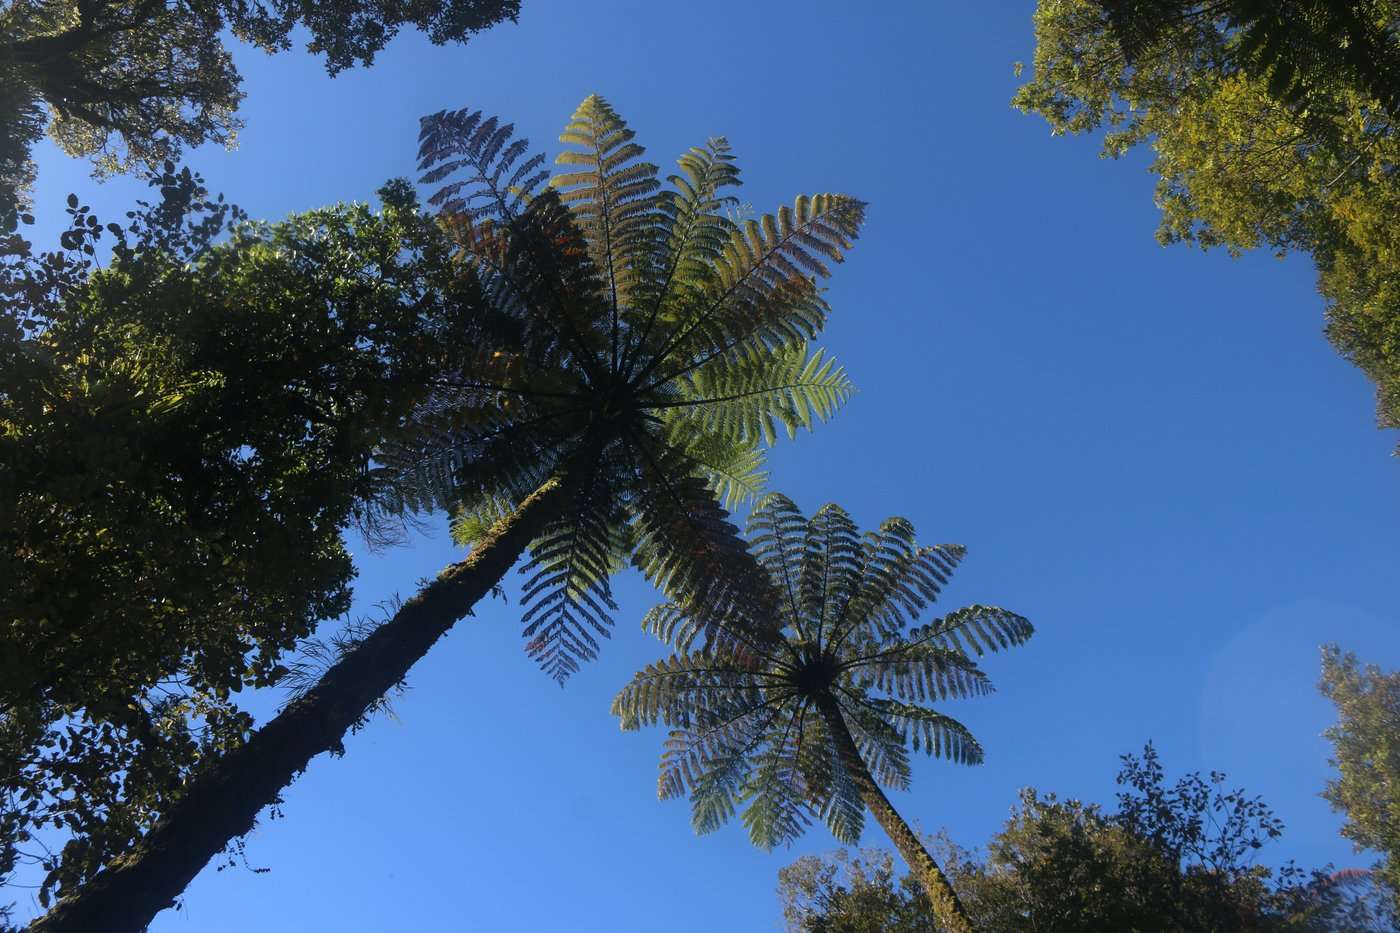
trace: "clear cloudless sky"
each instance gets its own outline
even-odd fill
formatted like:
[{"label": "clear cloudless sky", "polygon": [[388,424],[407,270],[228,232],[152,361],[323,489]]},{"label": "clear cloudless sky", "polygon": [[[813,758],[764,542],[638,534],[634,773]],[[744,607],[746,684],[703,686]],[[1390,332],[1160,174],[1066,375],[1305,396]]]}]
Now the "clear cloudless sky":
[{"label": "clear cloudless sky", "polygon": [[[316,57],[236,49],[247,92],[239,149],[194,151],[187,162],[257,219],[345,200],[369,200],[386,178],[414,174],[418,117],[443,108],[479,108],[501,115],[548,152],[579,101],[595,91],[612,101],[665,172],[686,147],[726,134],[745,169],[743,199],[768,212],[803,192],[844,191],[871,203],[865,235],[830,283],[831,324],[824,340],[861,390],[832,423],[775,450],[772,483],[809,511],[837,500],[865,527],[897,513],[913,521],[923,541],[965,543],[970,552],[944,604],[997,603],[1031,617],[1038,633],[1027,645],[985,661],[999,693],[948,706],[985,744],[987,763],[975,769],[919,758],[912,792],[893,795],[897,808],[919,827],[978,845],[999,827],[1022,786],[1111,804],[1119,756],[1154,740],[1170,775],[1215,768],[1271,803],[1288,827],[1261,860],[1360,866],[1319,792],[1327,776],[1329,705],[1317,694],[1318,646],[1334,639],[1384,667],[1400,666],[1400,623],[1393,586],[1400,561],[1400,435],[1374,429],[1372,388],[1326,344],[1309,262],[1160,247],[1145,160],[1100,161],[1094,140],[1052,138],[1043,122],[1010,109],[1014,62],[1032,56],[1031,4],[586,0],[524,0],[520,22],[441,49],[405,33],[370,67],[328,79]],[[618,581],[618,628],[600,658],[560,690],[523,655],[515,601],[483,604],[412,671],[408,693],[348,742],[344,759],[319,758],[247,840],[247,864],[203,873],[153,930],[769,931],[779,928],[776,872],[799,855],[834,847],[820,823],[790,850],[756,851],[738,823],[697,840],[685,804],[654,799],[662,732],[621,733],[607,708],[630,674],[664,652],[637,628],[655,596],[635,574]],[[460,557],[442,531],[379,557],[357,547],[362,612]],[[100,186],[45,144],[34,201],[51,241],[68,190],[116,220],[145,187],[122,179]],[[865,842],[887,844],[872,824]]]}]

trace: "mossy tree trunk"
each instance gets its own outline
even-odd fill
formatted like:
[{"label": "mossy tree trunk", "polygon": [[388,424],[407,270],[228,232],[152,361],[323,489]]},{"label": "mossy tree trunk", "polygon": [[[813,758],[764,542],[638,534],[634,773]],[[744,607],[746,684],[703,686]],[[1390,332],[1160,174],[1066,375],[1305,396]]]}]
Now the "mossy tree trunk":
[{"label": "mossy tree trunk", "polygon": [[869,771],[855,743],[835,698],[826,694],[816,699],[816,704],[832,737],[843,765],[854,781],[864,802],[906,863],[916,874],[932,904],[935,916],[949,933],[974,933],[974,927],[950,882],[918,837],[894,808]]},{"label": "mossy tree trunk", "polygon": [[337,662],[317,684],[253,734],[247,743],[225,755],[190,782],[183,794],[140,841],[29,926],[28,933],[141,933],[158,913],[168,907],[213,856],[253,828],[257,816],[320,753],[342,749],[342,739],[370,705],[401,682],[415,663],[502,578],[549,522],[561,514],[581,484],[578,475],[592,471],[591,456],[578,458],[575,471],[561,470],[497,524],[477,544],[466,559],[447,568],[361,643]]}]

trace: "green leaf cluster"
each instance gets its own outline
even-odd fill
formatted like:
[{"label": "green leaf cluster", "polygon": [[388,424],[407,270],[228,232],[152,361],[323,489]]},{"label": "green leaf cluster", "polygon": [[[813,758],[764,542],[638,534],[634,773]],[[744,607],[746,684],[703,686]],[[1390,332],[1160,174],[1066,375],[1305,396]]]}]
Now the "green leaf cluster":
[{"label": "green leaf cluster", "polygon": [[[35,855],[47,872],[43,892],[68,889],[141,834],[202,763],[243,740],[252,722],[233,701],[240,690],[275,683],[285,671],[280,658],[321,621],[346,612],[353,569],[342,534],[353,521],[387,518],[386,474],[373,458],[427,393],[427,376],[454,318],[470,311],[452,288],[451,247],[402,182],[384,188],[382,211],[350,204],[301,215],[279,224],[243,224],[237,210],[204,194],[196,176],[170,168],[152,180],[161,197],[133,212],[128,225],[102,225],[73,197],[60,249],[41,253],[13,234],[0,273],[0,596],[0,786],[18,854],[35,852],[35,835],[53,829],[70,839],[61,853]],[[107,266],[96,264],[99,237],[115,241]]]},{"label": "green leaf cluster", "polygon": [[1400,6],[1390,0],[1359,5],[1316,2],[1199,4],[1176,0],[1130,3],[1117,0],[1045,0],[1035,13],[1036,47],[1033,79],[1016,93],[1014,105],[1047,118],[1054,133],[1103,132],[1103,155],[1117,157],[1140,145],[1152,150],[1162,242],[1190,242],[1237,252],[1259,247],[1310,254],[1327,307],[1327,337],[1377,385],[1379,424],[1400,427],[1400,185],[1393,169],[1400,156],[1396,84],[1383,62],[1400,59]]},{"label": "green leaf cluster", "polygon": [[1396,913],[1400,916],[1400,671],[1385,671],[1374,665],[1361,666],[1354,655],[1331,645],[1323,650],[1321,692],[1337,706],[1338,722],[1323,734],[1330,740],[1339,777],[1329,781],[1323,794],[1334,809],[1345,814],[1346,822],[1340,832],[1360,849],[1374,850],[1382,856],[1377,868],[1384,880]]}]

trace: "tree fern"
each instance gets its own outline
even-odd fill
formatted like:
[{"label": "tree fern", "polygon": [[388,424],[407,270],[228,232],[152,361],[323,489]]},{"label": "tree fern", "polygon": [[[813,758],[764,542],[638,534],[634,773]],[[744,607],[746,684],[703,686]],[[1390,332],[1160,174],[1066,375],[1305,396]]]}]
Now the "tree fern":
[{"label": "tree fern", "polygon": [[841,843],[854,844],[862,833],[865,809],[871,810],[924,881],[945,923],[966,930],[966,917],[941,872],[880,791],[879,785],[907,788],[911,776],[907,747],[962,764],[980,764],[984,752],[966,728],[931,704],[988,693],[992,686],[971,655],[1023,643],[1033,632],[1025,618],[995,607],[969,606],[916,629],[908,627],[936,597],[964,552],[957,546],[919,547],[908,521],[891,519],[864,535],[841,508],[829,504],[807,520],[787,498],[774,494],[763,499],[749,520],[750,549],[776,596],[749,625],[771,636],[745,645],[742,654],[698,642],[698,637],[716,624],[712,618],[741,610],[729,603],[713,603],[704,592],[667,590],[673,601],[650,611],[642,625],[674,648],[674,654],[638,673],[616,698],[613,709],[626,730],[662,722],[671,728],[657,790],[663,799],[688,794],[698,833],[715,830],[738,811],[753,843],[766,848],[791,842],[812,820],[822,820]]},{"label": "tree fern", "polygon": [[525,593],[530,651],[560,681],[595,653],[613,607],[606,580],[626,551],[650,581],[727,611],[704,616],[703,636],[737,643],[754,637],[743,621],[770,602],[768,579],[758,572],[725,511],[754,500],[765,481],[763,446],[828,419],[853,391],[842,367],[808,343],[828,313],[816,282],[851,245],[864,211],[860,202],[840,195],[814,195],[741,226],[729,215],[739,174],[727,143],[717,138],[684,154],[664,187],[626,124],[605,99],[585,99],[562,135],[561,171],[545,185],[540,161],[499,121],[462,110],[425,118],[420,153],[424,181],[443,185],[430,202],[441,205],[463,266],[485,306],[461,336],[470,347],[418,415],[414,448],[385,454],[413,489],[437,488],[437,503],[454,508],[459,539],[475,538],[566,463],[583,463],[592,475],[579,499],[532,546]]}]

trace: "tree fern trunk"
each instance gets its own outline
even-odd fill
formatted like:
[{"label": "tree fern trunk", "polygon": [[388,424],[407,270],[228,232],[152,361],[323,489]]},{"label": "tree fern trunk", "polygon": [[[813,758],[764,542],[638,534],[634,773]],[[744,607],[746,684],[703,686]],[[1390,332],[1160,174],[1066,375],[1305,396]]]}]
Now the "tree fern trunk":
[{"label": "tree fern trunk", "polygon": [[914,832],[897,812],[870,773],[849,731],[835,698],[828,695],[817,698],[816,702],[835,744],[843,765],[854,780],[864,803],[887,834],[897,850],[922,883],[932,904],[935,916],[947,931],[954,933],[974,933],[972,923],[946,876]]},{"label": "tree fern trunk", "polygon": [[[257,816],[319,753],[339,749],[344,735],[374,701],[393,688],[444,633],[500,580],[549,521],[559,515],[576,491],[579,479],[562,470],[489,531],[462,562],[450,566],[397,611],[392,618],[333,666],[313,688],[253,734],[247,743],[225,755],[190,782],[186,791],[132,850],[116,858],[79,889],[30,925],[28,933],[139,933],[179,895],[204,865],[230,842],[252,829]],[[579,474],[592,467],[581,458]]]}]

